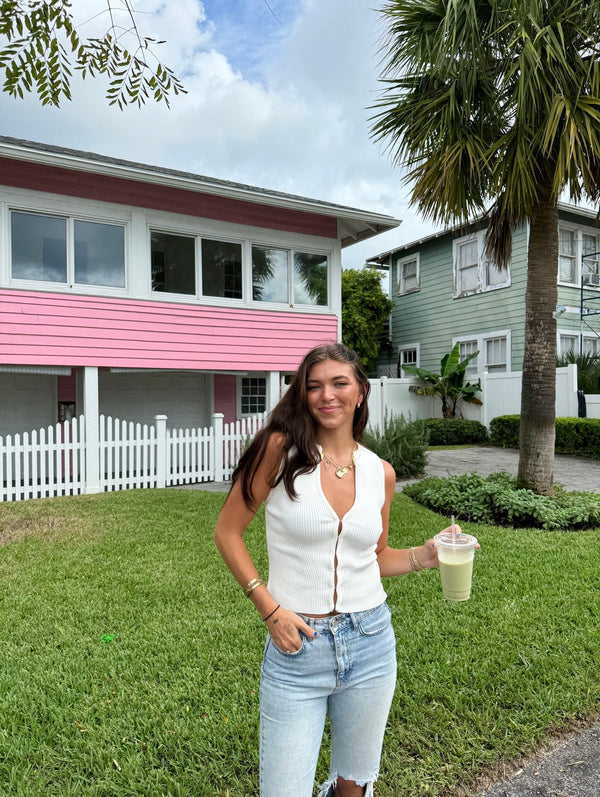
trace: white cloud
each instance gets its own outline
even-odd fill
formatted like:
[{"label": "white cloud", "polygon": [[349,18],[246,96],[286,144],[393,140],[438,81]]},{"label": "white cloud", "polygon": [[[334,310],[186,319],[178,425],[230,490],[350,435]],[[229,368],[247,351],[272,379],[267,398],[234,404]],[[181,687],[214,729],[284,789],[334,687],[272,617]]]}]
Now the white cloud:
[{"label": "white cloud", "polygon": [[[233,180],[393,215],[404,220],[399,229],[344,251],[344,266],[360,267],[365,258],[431,232],[407,207],[407,193],[398,170],[393,169],[369,137],[368,108],[376,99],[379,21],[368,0],[354,0],[350,8],[346,0],[270,0],[269,5],[259,0],[169,0],[139,0],[137,21],[142,34],[167,41],[154,49],[157,55],[183,77],[188,93],[173,99],[171,109],[150,103],[140,110],[129,107],[122,112],[106,106],[103,81],[74,83],[74,100],[59,109],[42,108],[34,98],[16,101],[0,94],[0,134],[39,141]],[[76,18],[85,5],[86,31],[102,32],[106,25],[105,0],[75,0]]]}]

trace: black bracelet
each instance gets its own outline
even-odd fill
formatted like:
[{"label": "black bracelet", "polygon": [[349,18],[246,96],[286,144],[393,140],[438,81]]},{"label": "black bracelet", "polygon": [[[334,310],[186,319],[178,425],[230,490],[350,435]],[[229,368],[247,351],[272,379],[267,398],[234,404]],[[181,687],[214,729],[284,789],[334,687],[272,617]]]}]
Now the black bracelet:
[{"label": "black bracelet", "polygon": [[268,615],[264,618],[263,619],[264,622],[271,618],[280,607],[279,603],[274,610]]}]

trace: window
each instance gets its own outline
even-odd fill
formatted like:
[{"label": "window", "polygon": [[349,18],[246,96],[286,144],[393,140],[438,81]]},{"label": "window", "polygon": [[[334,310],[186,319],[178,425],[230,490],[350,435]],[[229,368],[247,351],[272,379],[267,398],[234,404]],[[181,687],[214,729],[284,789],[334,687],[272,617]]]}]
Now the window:
[{"label": "window", "polygon": [[88,221],[63,217],[16,211],[11,211],[11,258],[13,278],[67,284],[90,285],[121,288],[125,288],[125,228],[121,225]]},{"label": "window", "polygon": [[242,415],[249,415],[262,413],[266,411],[266,402],[267,386],[265,377],[241,377],[240,382],[240,410]]},{"label": "window", "polygon": [[486,333],[471,337],[453,340],[453,344],[459,342],[459,354],[461,360],[478,351],[478,356],[471,360],[466,369],[466,378],[472,378],[476,375],[485,372],[491,373],[510,372],[511,334],[509,330]]},{"label": "window", "polygon": [[580,286],[582,281],[584,285],[591,287],[600,287],[600,236],[594,232],[562,226],[559,229],[559,253],[558,276],[559,282]]},{"label": "window", "polygon": [[418,255],[399,260],[397,266],[398,277],[397,288],[397,295],[401,295],[415,291],[420,289],[419,276],[419,256]]},{"label": "window", "polygon": [[589,285],[600,286],[600,242],[598,236],[583,232],[582,237],[582,280],[584,285]]},{"label": "window", "polygon": [[202,239],[202,294],[205,296],[242,299],[242,248],[240,244]]},{"label": "window", "polygon": [[559,350],[560,354],[564,355],[568,352],[579,353],[579,339],[577,335],[559,334]]},{"label": "window", "polygon": [[398,362],[398,375],[401,377],[406,377],[408,376],[403,370],[404,365],[419,366],[419,344],[413,344],[399,347]]},{"label": "window", "polygon": [[454,296],[458,297],[470,295],[510,285],[510,268],[501,270],[485,254],[484,232],[480,232],[455,240],[453,244],[454,256]]},{"label": "window", "polygon": [[582,344],[582,349],[584,354],[595,355],[600,354],[600,338],[596,337],[583,337]]},{"label": "window", "polygon": [[153,291],[189,295],[196,295],[195,258],[195,241],[194,237],[176,235],[159,232],[151,232],[151,282]]},{"label": "window", "polygon": [[252,297],[253,301],[326,306],[328,301],[328,256],[299,252],[290,252],[289,250],[252,246]]}]

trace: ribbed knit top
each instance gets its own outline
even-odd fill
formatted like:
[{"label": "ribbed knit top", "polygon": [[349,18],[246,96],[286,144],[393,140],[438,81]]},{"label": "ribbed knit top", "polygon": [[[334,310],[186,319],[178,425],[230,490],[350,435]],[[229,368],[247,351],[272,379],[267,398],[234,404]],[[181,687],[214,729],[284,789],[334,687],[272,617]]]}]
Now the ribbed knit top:
[{"label": "ribbed knit top", "polygon": [[[311,473],[299,475],[294,481],[298,499],[289,499],[282,481],[270,492],[265,502],[267,545],[269,558],[269,572],[268,589],[279,604],[293,611],[308,614],[326,614],[335,610],[342,613],[362,611],[378,606],[386,599],[375,551],[382,532],[381,512],[385,499],[385,479],[381,459],[363,446],[359,446],[355,464],[355,499],[353,507],[340,519],[325,497],[321,483],[321,463]],[[337,587],[335,561],[337,555]]]}]

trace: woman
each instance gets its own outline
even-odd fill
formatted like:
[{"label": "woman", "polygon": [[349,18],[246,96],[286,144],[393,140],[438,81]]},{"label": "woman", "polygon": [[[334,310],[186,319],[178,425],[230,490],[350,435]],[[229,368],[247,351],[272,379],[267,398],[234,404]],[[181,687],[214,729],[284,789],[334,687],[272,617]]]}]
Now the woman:
[{"label": "woman", "polygon": [[[260,793],[262,797],[311,797],[326,715],[331,719],[330,776],[319,792],[320,797],[370,797],[378,773],[382,742],[396,679],[395,637],[380,578],[438,566],[436,546],[431,539],[422,548],[392,549],[387,544],[390,507],[395,488],[394,469],[360,444],[368,417],[367,400],[370,384],[355,352],[338,343],[315,348],[305,356],[288,390],[241,459],[232,477],[232,488],[219,517],[214,536],[219,552],[268,627],[261,681]],[[265,502],[269,568],[268,585],[262,581],[243,541],[244,531],[261,503]]]}]

